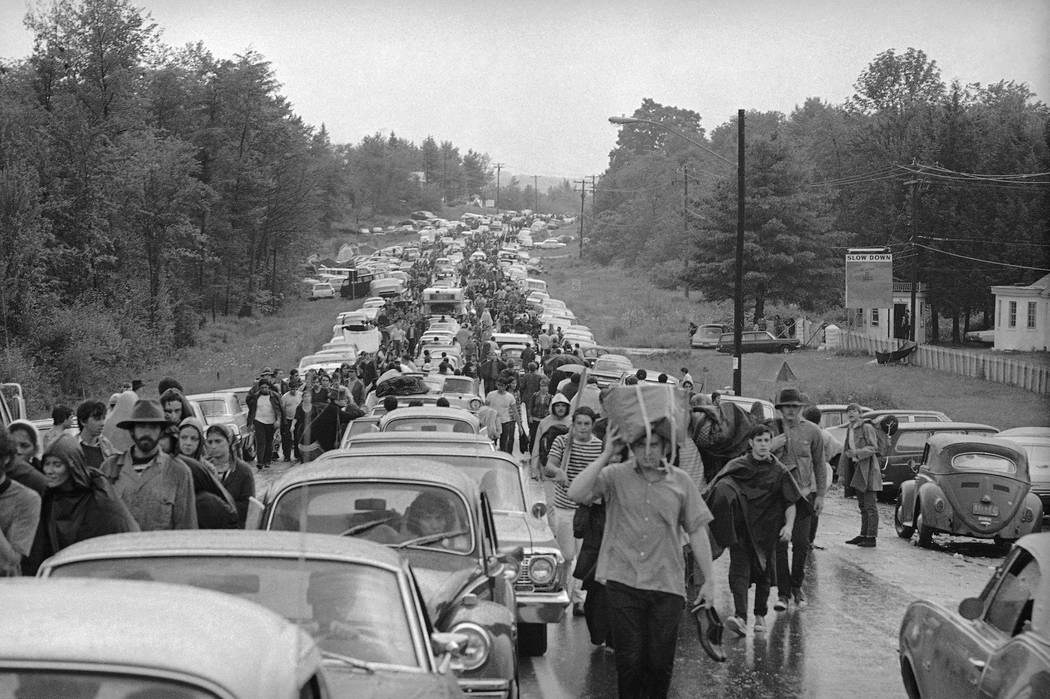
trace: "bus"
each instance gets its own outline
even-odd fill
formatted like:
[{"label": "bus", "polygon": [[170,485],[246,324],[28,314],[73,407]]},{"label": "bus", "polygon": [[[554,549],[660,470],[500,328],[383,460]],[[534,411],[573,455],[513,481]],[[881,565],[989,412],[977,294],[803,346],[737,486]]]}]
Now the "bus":
[{"label": "bus", "polygon": [[444,288],[428,287],[422,291],[421,305],[424,316],[445,316],[458,318],[468,312],[463,288]]}]

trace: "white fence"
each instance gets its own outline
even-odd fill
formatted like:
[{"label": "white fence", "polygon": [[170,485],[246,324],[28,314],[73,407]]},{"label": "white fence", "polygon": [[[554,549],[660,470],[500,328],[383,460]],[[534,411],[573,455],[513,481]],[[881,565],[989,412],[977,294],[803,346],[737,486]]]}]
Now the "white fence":
[{"label": "white fence", "polygon": [[[1037,365],[1028,361],[985,353],[930,345],[921,345],[907,358],[910,364],[945,372],[1011,385],[1042,394],[1050,393],[1050,367]],[[843,330],[841,349],[845,351],[859,351],[874,355],[875,351],[884,352],[895,351],[904,341],[869,337],[859,333]]]}]

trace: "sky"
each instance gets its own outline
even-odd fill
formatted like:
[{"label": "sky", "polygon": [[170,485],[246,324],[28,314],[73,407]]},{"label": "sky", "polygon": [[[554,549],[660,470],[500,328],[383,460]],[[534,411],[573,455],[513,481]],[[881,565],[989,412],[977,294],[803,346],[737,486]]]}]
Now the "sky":
[{"label": "sky", "polygon": [[[627,0],[471,0],[132,0],[160,26],[164,43],[177,46],[200,40],[216,57],[227,58],[251,48],[268,60],[295,112],[314,127],[324,123],[335,143],[356,143],[369,133],[392,133],[418,143],[428,136],[486,154],[508,174],[577,177],[604,172],[618,133],[607,117],[632,113],[645,99],[698,112],[708,131],[730,119],[740,108],[789,113],[811,96],[836,104],[846,101],[859,74],[882,50],[918,48],[938,63],[944,80],[987,84],[1003,79],[1026,83],[1044,103],[1050,101],[1050,8],[1048,0]],[[20,22],[28,6],[24,0],[0,0],[0,58],[29,56],[33,38]]]}]

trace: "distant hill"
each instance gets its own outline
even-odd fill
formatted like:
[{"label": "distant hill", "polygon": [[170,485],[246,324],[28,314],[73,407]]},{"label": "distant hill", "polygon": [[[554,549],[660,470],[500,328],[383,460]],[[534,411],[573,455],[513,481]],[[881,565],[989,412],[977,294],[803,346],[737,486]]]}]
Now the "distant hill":
[{"label": "distant hill", "polygon": [[[568,176],[561,177],[538,175],[535,180],[537,188],[540,193],[546,193],[549,189],[560,187],[564,180],[569,180],[570,184],[573,178]],[[520,186],[523,188],[533,186],[533,175],[521,175],[514,173],[513,176],[517,178]]]}]

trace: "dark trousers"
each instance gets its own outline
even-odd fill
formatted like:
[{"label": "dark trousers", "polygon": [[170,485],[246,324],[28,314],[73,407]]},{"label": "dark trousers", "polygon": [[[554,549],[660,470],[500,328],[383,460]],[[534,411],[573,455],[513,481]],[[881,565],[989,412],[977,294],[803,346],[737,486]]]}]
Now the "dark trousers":
[{"label": "dark trousers", "polygon": [[679,626],[685,599],[672,593],[637,589],[610,580],[606,586],[614,646],[620,699],[633,699],[643,697],[662,698],[668,695],[672,674]]},{"label": "dark trousers", "polygon": [[253,422],[257,456],[257,462],[259,466],[265,466],[271,463],[273,456],[273,444],[275,429],[275,425],[262,423],[256,420]]},{"label": "dark trousers", "polygon": [[534,448],[537,433],[540,422],[538,421],[529,421],[529,449],[530,455]]},{"label": "dark trousers", "polygon": [[607,587],[596,581],[592,581],[584,585],[586,595],[583,605],[584,614],[590,637],[591,643],[595,645],[606,643],[608,647],[613,647]]},{"label": "dark trousers", "polygon": [[762,571],[748,542],[740,542],[730,546],[729,586],[734,601],[735,615],[745,620],[748,618],[748,593],[752,584],[756,585],[754,612],[755,616],[765,616],[768,611],[768,602],[771,586],[769,571]]},{"label": "dark trousers", "polygon": [[[294,443],[292,439],[292,426],[290,420],[282,420],[280,428],[281,440],[281,444],[283,455],[285,461],[291,461]],[[296,454],[297,456],[297,447]]]},{"label": "dark trousers", "polygon": [[877,537],[879,517],[876,502],[877,491],[857,491],[858,504],[861,515],[861,536],[876,538]]},{"label": "dark trousers", "polygon": [[516,432],[516,423],[512,421],[501,423],[502,431],[499,440],[499,449],[504,452],[509,454],[513,454]]},{"label": "dark trousers", "polygon": [[[804,505],[798,505],[790,543],[791,549],[791,559],[789,568],[788,551],[789,542],[778,541],[776,552],[776,570],[778,593],[780,597],[788,597],[792,589],[801,588],[804,578],[805,566],[810,550],[810,533],[812,513],[812,507],[808,508]],[[815,494],[810,494],[807,498],[811,506],[815,500]]]}]

